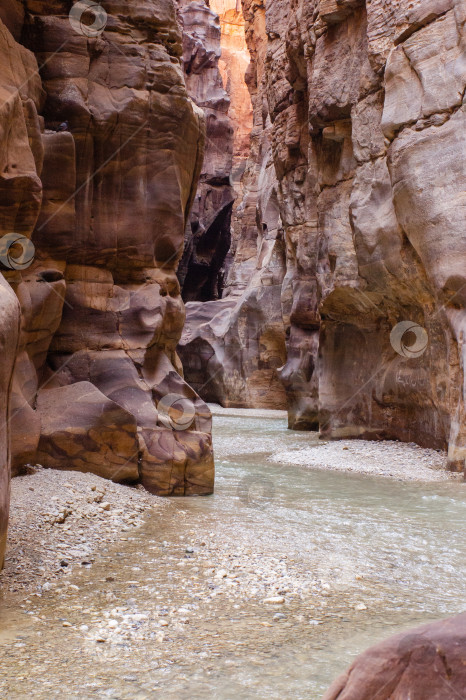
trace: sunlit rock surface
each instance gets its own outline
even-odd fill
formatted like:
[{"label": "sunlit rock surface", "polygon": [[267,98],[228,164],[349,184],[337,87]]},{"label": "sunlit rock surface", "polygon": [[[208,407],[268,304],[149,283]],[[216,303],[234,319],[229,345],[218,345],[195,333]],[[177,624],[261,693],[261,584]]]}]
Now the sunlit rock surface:
[{"label": "sunlit rock surface", "polygon": [[234,129],[229,115],[230,99],[225,89],[219,66],[221,51],[221,31],[219,17],[203,0],[190,2],[179,0],[180,7],[179,12],[180,22],[183,29],[183,66],[188,94],[204,112],[206,120],[206,143],[200,179],[186,231],[184,252],[178,270],[178,276],[182,286],[182,296],[185,301],[199,300],[206,301],[221,297],[224,285],[225,261],[231,242],[231,216],[235,196],[230,177],[233,166]]},{"label": "sunlit rock surface", "polygon": [[414,700],[423,700],[427,698],[442,700],[462,696],[466,683],[465,649],[466,645],[466,613],[456,617],[422,626],[395,636],[371,648],[359,656],[348,670],[335,681],[324,696],[323,700],[370,700],[376,698],[383,700],[400,700],[405,697]]},{"label": "sunlit rock surface", "polygon": [[[0,28],[0,85],[5,96],[0,108],[0,138],[4,143],[0,181],[0,234],[14,231],[32,238],[37,253],[28,269],[3,271],[21,304],[21,334],[15,372],[12,407],[13,457],[17,472],[29,461],[39,460],[45,466],[91,471],[114,480],[142,480],[148,488],[162,494],[211,493],[214,477],[209,410],[183,380],[176,349],[185,318],[176,271],[183,247],[184,233],[203,159],[204,113],[188,98],[181,65],[182,37],[172,0],[142,0],[128,4],[115,0],[102,3],[107,13],[105,30],[89,38],[70,26],[68,2],[12,1],[2,10]],[[156,404],[168,393],[178,393],[194,401],[198,413],[189,427],[174,432],[160,421]]]},{"label": "sunlit rock surface", "polygon": [[[281,312],[280,292],[285,270],[285,255],[283,234],[278,207],[275,175],[269,142],[270,124],[264,124],[262,105],[265,98],[263,76],[265,43],[259,29],[250,40],[248,46],[258,57],[257,62],[247,67],[246,80],[250,95],[246,95],[243,71],[247,64],[245,57],[247,50],[243,16],[234,2],[219,2],[217,7],[226,36],[221,41],[226,50],[222,55],[223,71],[231,90],[233,123],[236,124],[232,178],[238,197],[232,217],[232,241],[227,263],[228,269],[222,300],[205,303],[193,302],[186,304],[187,320],[179,348],[186,378],[205,400],[214,401],[226,406],[269,408],[284,408],[286,404],[285,391],[276,371],[285,361],[285,331]],[[253,106],[253,123],[249,151],[244,148],[246,124],[251,127],[249,120],[250,100]],[[243,83],[241,90],[237,87],[240,79]]]}]

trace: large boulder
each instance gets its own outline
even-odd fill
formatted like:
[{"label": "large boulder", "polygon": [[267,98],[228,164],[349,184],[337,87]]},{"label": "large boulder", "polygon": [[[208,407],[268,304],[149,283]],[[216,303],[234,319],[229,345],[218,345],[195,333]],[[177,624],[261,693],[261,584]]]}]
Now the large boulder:
[{"label": "large boulder", "polygon": [[12,290],[0,274],[0,353],[2,360],[0,366],[0,570],[3,566],[7,533],[10,491],[10,438],[11,414],[9,405],[12,375],[16,355],[19,332],[19,305]]},{"label": "large boulder", "polygon": [[466,612],[456,617],[425,625],[395,636],[371,648],[359,656],[347,671],[337,678],[325,694],[322,700],[401,700],[451,700],[464,697],[466,685]]}]

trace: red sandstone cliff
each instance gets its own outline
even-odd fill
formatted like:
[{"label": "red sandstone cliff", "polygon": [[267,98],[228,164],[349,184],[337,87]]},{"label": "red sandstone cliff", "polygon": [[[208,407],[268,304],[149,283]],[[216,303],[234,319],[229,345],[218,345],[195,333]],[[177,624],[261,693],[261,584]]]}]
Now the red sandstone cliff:
[{"label": "red sandstone cliff", "polygon": [[[46,466],[87,470],[118,480],[141,480],[150,490],[163,494],[211,493],[214,484],[209,410],[182,378],[176,347],[185,319],[176,270],[182,252],[185,228],[203,161],[204,114],[188,97],[181,64],[182,37],[172,0],[142,0],[130,3],[113,0],[103,2],[104,23],[91,37],[70,22],[68,1],[11,0],[2,4],[0,16],[0,133],[1,155],[0,194],[0,235],[16,232],[31,239],[35,247],[33,263],[20,270],[16,264],[3,266],[3,274],[21,304],[21,329],[8,427],[12,434],[13,460],[16,470],[32,459]],[[5,304],[0,326],[3,347],[9,351],[2,367],[1,401],[2,423],[5,415],[10,369],[16,342],[15,301],[2,282]],[[159,400],[173,391],[190,399],[196,407],[196,418],[183,430],[168,429],[156,411]],[[3,543],[6,519],[8,443],[3,433],[1,457],[0,539]]]},{"label": "red sandstone cliff", "polygon": [[[269,2],[244,0],[243,9],[252,64],[247,76],[254,107],[251,158],[244,180],[244,203],[238,207],[239,234],[233,240],[234,256],[225,295],[242,294],[235,306],[228,295],[214,307],[190,311],[181,349],[188,375],[199,387],[212,367],[224,366],[209,397],[227,404],[252,405],[263,386],[263,374],[253,362],[258,355],[257,337],[263,338],[262,308],[278,308],[275,298],[270,307],[263,300],[250,311],[250,283],[263,294],[269,281],[268,257],[260,255],[272,229],[284,238],[285,257],[276,242],[273,285],[281,285],[281,318],[270,326],[275,348],[286,338],[286,360],[278,373],[287,393],[290,427],[319,429],[327,437],[359,436],[411,440],[430,447],[447,448],[450,468],[463,469],[466,446],[465,392],[466,256],[464,201],[466,175],[464,167],[465,19],[464,1],[392,2],[381,0],[301,0]],[[260,341],[266,362],[285,353],[267,352],[268,344]],[[248,311],[237,319],[244,302]]]}]

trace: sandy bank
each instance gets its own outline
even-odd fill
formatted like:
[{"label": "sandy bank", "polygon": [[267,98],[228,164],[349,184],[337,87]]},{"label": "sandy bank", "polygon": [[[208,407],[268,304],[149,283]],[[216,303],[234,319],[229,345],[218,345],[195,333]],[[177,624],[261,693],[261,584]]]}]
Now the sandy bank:
[{"label": "sandy bank", "polygon": [[248,417],[269,418],[275,418],[287,420],[288,414],[286,410],[264,409],[252,409],[227,407],[226,408],[214,403],[209,403],[208,406],[211,411],[213,416],[230,416],[248,418]]}]

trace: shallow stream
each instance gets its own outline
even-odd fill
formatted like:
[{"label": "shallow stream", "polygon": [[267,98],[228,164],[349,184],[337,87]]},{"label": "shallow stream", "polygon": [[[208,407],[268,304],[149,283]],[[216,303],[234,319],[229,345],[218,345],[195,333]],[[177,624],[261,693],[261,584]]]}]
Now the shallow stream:
[{"label": "shallow stream", "polygon": [[287,431],[285,418],[218,415],[214,419],[214,441],[217,469],[216,494],[210,498],[174,499],[169,507],[155,512],[141,529],[124,531],[120,542],[98,553],[90,565],[75,567],[62,586],[24,600],[6,599],[0,609],[0,698],[165,698],[196,699],[289,698],[317,700],[339,672],[363,649],[397,631],[465,610],[466,548],[463,527],[466,516],[466,487],[459,483],[406,483],[383,478],[316,470],[266,461],[272,453],[319,443],[316,435]]}]

